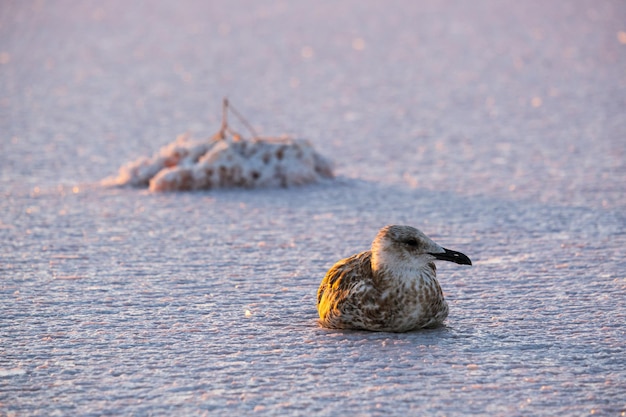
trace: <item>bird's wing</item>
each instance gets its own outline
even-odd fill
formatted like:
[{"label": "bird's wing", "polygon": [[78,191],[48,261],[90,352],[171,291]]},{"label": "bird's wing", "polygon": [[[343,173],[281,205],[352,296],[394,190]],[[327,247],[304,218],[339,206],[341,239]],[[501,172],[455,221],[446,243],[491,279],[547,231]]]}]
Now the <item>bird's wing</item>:
[{"label": "bird's wing", "polygon": [[369,277],[372,275],[371,266],[371,251],[366,251],[341,260],[334,264],[328,271],[322,281],[318,290],[317,297],[318,305],[324,295],[329,293],[340,294],[346,294],[365,277]]},{"label": "bird's wing", "polygon": [[342,260],[336,263],[326,274],[318,290],[317,299],[317,305],[321,320],[332,320],[351,310],[358,307],[350,304],[362,297],[355,297],[356,293],[369,292],[369,289],[373,289],[373,275],[371,267],[371,251],[365,251]]}]

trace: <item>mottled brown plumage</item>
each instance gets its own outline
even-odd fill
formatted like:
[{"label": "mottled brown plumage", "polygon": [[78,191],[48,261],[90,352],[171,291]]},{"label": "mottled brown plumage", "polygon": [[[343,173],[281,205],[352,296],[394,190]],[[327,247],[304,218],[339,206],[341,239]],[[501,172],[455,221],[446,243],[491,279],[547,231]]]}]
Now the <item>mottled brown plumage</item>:
[{"label": "mottled brown plumage", "polygon": [[319,288],[317,296],[317,304],[321,326],[338,329],[361,329],[375,331],[401,332],[440,325],[448,315],[448,307],[436,277],[435,260],[444,260],[471,265],[470,259],[461,253],[442,248],[417,229],[409,226],[399,226],[395,225],[382,228],[374,239],[371,250],[360,253],[339,261],[327,272]]}]

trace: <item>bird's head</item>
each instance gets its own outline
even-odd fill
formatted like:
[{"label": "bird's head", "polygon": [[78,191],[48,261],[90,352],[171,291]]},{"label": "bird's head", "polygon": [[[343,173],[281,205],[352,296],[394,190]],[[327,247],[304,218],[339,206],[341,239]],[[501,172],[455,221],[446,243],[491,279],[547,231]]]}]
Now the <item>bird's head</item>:
[{"label": "bird's head", "polygon": [[388,267],[395,266],[407,269],[423,269],[436,260],[450,261],[459,264],[472,265],[471,260],[462,253],[444,248],[436,243],[419,230],[411,226],[395,225],[390,225],[382,228],[378,233],[372,244],[372,265],[375,270],[384,266]]}]

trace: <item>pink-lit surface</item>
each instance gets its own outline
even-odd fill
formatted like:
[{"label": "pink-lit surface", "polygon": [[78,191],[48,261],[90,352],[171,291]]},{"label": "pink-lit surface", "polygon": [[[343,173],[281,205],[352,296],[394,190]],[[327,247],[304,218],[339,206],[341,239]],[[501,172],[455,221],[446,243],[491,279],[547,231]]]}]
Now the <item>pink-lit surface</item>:
[{"label": "pink-lit surface", "polygon": [[[625,331],[626,315],[626,3],[619,1],[321,1],[317,2],[213,1],[56,1],[3,1],[0,10],[0,415],[589,415],[620,415],[626,411]],[[475,266],[461,269],[440,264],[438,276],[451,308],[446,328],[403,334],[327,331],[316,325],[315,294],[322,276],[336,260],[367,248],[378,228],[389,223],[413,224],[443,245],[467,253]],[[185,131],[207,138],[219,128],[223,96],[228,96],[262,135],[288,134],[308,139],[319,153],[335,161],[335,182],[298,188],[154,194],[141,190],[103,188],[99,183],[128,161],[150,155]]]}]

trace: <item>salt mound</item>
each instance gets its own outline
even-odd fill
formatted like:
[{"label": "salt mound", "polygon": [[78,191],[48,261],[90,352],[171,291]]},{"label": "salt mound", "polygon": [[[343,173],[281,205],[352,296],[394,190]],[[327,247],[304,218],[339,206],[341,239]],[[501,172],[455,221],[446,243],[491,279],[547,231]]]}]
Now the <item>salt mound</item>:
[{"label": "salt mound", "polygon": [[[178,191],[241,187],[249,188],[266,187],[287,187],[312,183],[325,179],[333,178],[331,163],[313,149],[307,140],[288,138],[275,138],[246,140],[228,128],[224,117],[221,130],[209,141],[193,141],[186,135],[179,136],[176,141],[164,147],[151,158],[144,157],[122,166],[117,177],[103,182],[108,185],[147,187],[152,191]],[[228,104],[226,100],[224,104],[225,114]]]}]

